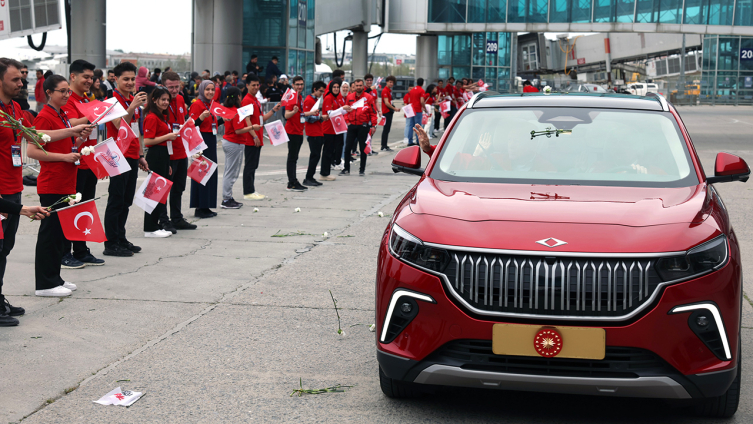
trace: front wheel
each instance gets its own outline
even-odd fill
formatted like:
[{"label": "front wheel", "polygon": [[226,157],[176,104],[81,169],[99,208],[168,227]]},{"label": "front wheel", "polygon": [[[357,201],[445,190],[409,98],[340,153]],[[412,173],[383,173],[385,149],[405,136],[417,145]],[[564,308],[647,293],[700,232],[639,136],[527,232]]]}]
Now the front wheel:
[{"label": "front wheel", "polygon": [[699,403],[695,409],[696,415],[703,417],[720,418],[730,418],[737,412],[740,396],[741,376],[742,360],[739,352],[738,357],[738,363],[737,376],[725,394],[718,397],[706,399]]},{"label": "front wheel", "polygon": [[421,396],[421,391],[417,388],[415,383],[411,383],[392,379],[386,376],[379,366],[379,374],[381,390],[387,397],[395,399],[409,399]]}]

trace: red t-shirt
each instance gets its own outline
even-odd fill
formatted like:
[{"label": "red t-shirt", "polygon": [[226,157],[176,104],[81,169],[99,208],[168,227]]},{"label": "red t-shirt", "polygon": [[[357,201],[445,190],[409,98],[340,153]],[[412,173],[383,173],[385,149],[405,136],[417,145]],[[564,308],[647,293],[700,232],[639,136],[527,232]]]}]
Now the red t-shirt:
[{"label": "red t-shirt", "polygon": [[[158,116],[153,113],[148,113],[145,118],[143,123],[144,129],[144,139],[154,139],[166,135],[172,131],[164,116]],[[167,141],[151,146],[167,146]],[[173,142],[173,149],[175,146],[175,142]]]},{"label": "red t-shirt", "polygon": [[535,87],[531,85],[532,86],[526,86],[523,88],[523,92],[525,93],[534,92],[539,92],[539,90]]},{"label": "red t-shirt", "polygon": [[[248,145],[248,139],[246,135],[247,133],[240,134],[236,134],[234,130],[240,130],[246,127],[245,123],[245,119],[239,120],[239,116],[237,115],[230,120],[224,120],[225,133],[223,137],[224,139],[233,143],[244,145]],[[231,109],[237,109],[235,108],[228,108]]]},{"label": "red t-shirt", "polygon": [[[88,103],[89,99],[85,97],[79,96],[74,92],[72,91],[67,103],[61,107],[61,110],[69,120],[72,119],[85,118],[85,114],[84,116],[75,105],[77,103]],[[90,139],[79,146],[79,151],[85,147],[97,145],[97,139]],[[80,163],[79,169],[90,169],[83,159]]]},{"label": "red t-shirt", "polygon": [[[126,158],[135,159],[139,159],[140,147],[140,143],[136,141],[130,143],[130,145],[127,151],[123,153]],[[133,100],[133,96],[131,95],[127,98],[123,97],[118,91],[113,91],[113,96],[120,102],[123,107],[127,110]],[[107,134],[116,139],[119,129],[114,124],[112,120],[111,122],[106,123]],[[133,116],[128,124],[132,126],[133,129],[133,123],[138,124],[141,111],[138,107],[134,112]],[[139,131],[133,131],[137,136],[140,135]]]},{"label": "red t-shirt", "polygon": [[[323,137],[323,128],[321,120],[313,123],[306,122],[305,127],[306,135],[310,137]],[[314,95],[310,95],[305,98],[303,112],[310,112],[314,106],[320,99],[313,96]],[[320,106],[320,112],[322,109]]]},{"label": "red t-shirt", "polygon": [[425,94],[426,94],[422,87],[417,86],[412,89],[410,93],[410,99],[411,97],[410,103],[413,109],[414,113],[422,113],[423,111],[421,103],[421,99],[424,98]]},{"label": "red t-shirt", "polygon": [[[23,192],[22,173],[22,166],[13,167],[12,150],[12,145],[17,145],[20,150],[21,142],[19,132],[0,125],[0,194],[7,195]],[[7,105],[0,103],[0,108],[17,120],[23,118],[23,112],[17,102],[11,100],[11,103]],[[23,121],[25,126],[33,126],[32,122]]]},{"label": "red t-shirt", "polygon": [[[331,111],[338,109],[344,105],[344,101],[343,97],[339,95],[335,96],[329,93],[324,96],[322,108],[322,113],[326,115]],[[327,120],[322,123],[323,134],[327,134],[334,135],[335,133],[331,120]]]},{"label": "red t-shirt", "polygon": [[[76,193],[77,166],[73,163],[53,161],[40,161],[40,171],[37,180],[37,194],[54,194],[67,195]],[[51,106],[45,105],[35,119],[34,124],[37,130],[58,130],[72,127],[64,114],[60,114]],[[76,140],[72,137],[49,143],[44,148],[49,153],[56,153],[65,154],[72,153]]]},{"label": "red t-shirt", "polygon": [[[191,119],[197,120],[202,113],[206,110],[208,110],[209,105],[205,104],[203,101],[197,99],[197,100],[193,102],[189,110],[189,114]],[[202,121],[201,125],[199,127],[200,132],[207,133],[212,133],[212,124],[217,124],[217,118],[210,113],[210,116]]]},{"label": "red t-shirt", "polygon": [[[296,94],[296,98],[290,103],[292,103],[298,106],[298,111],[291,117],[287,121],[285,125],[285,129],[288,134],[299,135],[303,135],[304,131],[304,125],[301,121],[301,113],[303,109],[303,99],[300,94]],[[287,106],[292,110],[294,106]]]},{"label": "red t-shirt", "polygon": [[386,100],[390,101],[391,104],[392,98],[392,92],[390,88],[385,86],[385,88],[383,88],[381,92],[382,104],[382,114],[386,114],[392,112],[392,110],[387,107],[386,104]]},{"label": "red t-shirt", "polygon": [[[178,95],[175,99],[172,100],[168,108],[168,123],[170,127],[170,131],[173,131],[174,125],[178,125],[178,128],[184,124],[185,120],[186,109],[185,102],[182,96]],[[170,160],[178,160],[186,158],[187,156],[184,145],[179,134],[178,136],[172,143],[173,153],[170,157]]]},{"label": "red t-shirt", "polygon": [[[261,105],[258,99],[254,96],[249,93],[243,99],[241,105],[243,107],[253,103],[254,108],[253,113],[249,117],[251,121],[252,125],[262,125],[262,120]],[[246,137],[245,145],[255,145],[254,142],[252,133],[251,131],[243,135]],[[259,139],[261,144],[259,145],[263,146],[264,144],[263,127],[262,129],[255,131],[257,136]]]}]

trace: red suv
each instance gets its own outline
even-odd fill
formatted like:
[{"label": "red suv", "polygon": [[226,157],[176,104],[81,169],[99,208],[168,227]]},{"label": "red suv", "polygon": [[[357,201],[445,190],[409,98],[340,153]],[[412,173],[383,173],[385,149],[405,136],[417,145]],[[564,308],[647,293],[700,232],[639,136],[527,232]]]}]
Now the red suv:
[{"label": "red suv", "polygon": [[661,96],[558,94],[495,95],[482,93],[474,97],[455,117],[436,148],[421,144],[430,159],[425,169],[420,169],[422,152],[417,146],[401,150],[393,161],[393,170],[422,176],[398,206],[382,240],[379,253],[376,298],[377,352],[382,392],[396,398],[416,395],[424,385],[438,385],[579,394],[692,400],[700,415],[729,417],[737,411],[740,386],[740,338],[742,290],[741,256],[728,212],[712,183],[747,180],[751,170],[741,158],[721,152],[717,157],[714,177],[706,177],[683,122],[674,107]]}]

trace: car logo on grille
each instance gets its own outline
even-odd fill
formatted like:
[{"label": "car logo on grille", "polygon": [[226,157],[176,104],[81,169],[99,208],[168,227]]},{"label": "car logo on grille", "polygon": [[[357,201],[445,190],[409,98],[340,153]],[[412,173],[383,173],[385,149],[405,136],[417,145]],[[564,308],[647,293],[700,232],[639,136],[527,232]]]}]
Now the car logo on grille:
[{"label": "car logo on grille", "polygon": [[552,248],[560,246],[567,244],[567,242],[554,238],[550,237],[542,240],[536,241],[536,243],[543,245],[547,247]]}]

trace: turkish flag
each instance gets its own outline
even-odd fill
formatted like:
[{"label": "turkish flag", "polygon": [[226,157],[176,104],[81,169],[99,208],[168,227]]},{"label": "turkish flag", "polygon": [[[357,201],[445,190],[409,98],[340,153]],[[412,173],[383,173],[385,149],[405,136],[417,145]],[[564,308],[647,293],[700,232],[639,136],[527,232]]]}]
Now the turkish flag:
[{"label": "turkish flag", "polygon": [[345,117],[344,110],[341,108],[330,112],[329,115],[330,120],[333,126],[333,128],[336,134],[341,134],[347,132],[347,123]]},{"label": "turkish flag", "polygon": [[134,140],[138,140],[138,138],[135,134],[131,128],[125,121],[126,120],[121,120],[119,129],[116,140],[117,145],[119,149],[123,152],[127,151],[133,141]]},{"label": "turkish flag", "polygon": [[73,241],[81,241],[101,243],[107,240],[97,211],[95,202],[90,200],[68,207],[62,208],[57,211],[60,223],[66,239]]},{"label": "turkish flag", "polygon": [[228,120],[232,119],[237,113],[237,109],[233,108],[228,108],[216,103],[212,102],[210,106],[210,112],[218,118],[222,118]]},{"label": "turkish flag", "polygon": [[369,134],[366,141],[364,151],[365,154],[369,154],[372,152],[371,141],[371,135]]},{"label": "turkish flag", "polygon": [[111,137],[103,142],[94,147],[94,153],[86,155],[82,155],[83,159],[89,167],[95,174],[98,179],[120,175],[131,170],[130,166],[126,160],[122,152],[118,147],[116,142]]},{"label": "turkish flag", "polygon": [[188,168],[187,172],[189,177],[198,183],[205,185],[217,169],[217,164],[207,158],[202,156],[202,157],[194,159]]},{"label": "turkish flag", "polygon": [[383,115],[378,123],[378,126],[384,126],[386,123],[386,117],[384,116]]},{"label": "turkish flag", "polygon": [[146,213],[151,214],[157,205],[159,203],[166,204],[168,195],[173,183],[154,172],[151,172],[146,180],[142,184],[136,192],[132,203],[142,208]]},{"label": "turkish flag", "polygon": [[91,101],[84,103],[75,102],[75,105],[84,116],[92,123],[104,124],[120,117],[127,115],[127,112],[118,101],[117,98],[113,97],[104,101]]},{"label": "turkish flag", "polygon": [[295,103],[296,95],[295,91],[290,88],[288,88],[284,94],[281,100],[281,105],[282,107],[286,107],[290,105]]},{"label": "turkish flag", "polygon": [[184,145],[184,149],[187,153],[187,156],[192,156],[202,151],[208,147],[204,142],[199,130],[196,127],[193,119],[189,119],[189,121],[185,122],[179,131],[179,134]]},{"label": "turkish flag", "polygon": [[451,109],[451,106],[450,101],[444,101],[440,103],[440,112],[449,113]]},{"label": "turkish flag", "polygon": [[402,110],[405,115],[406,118],[410,118],[415,116],[415,113],[411,104],[410,104],[403,106]]}]

